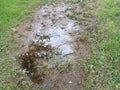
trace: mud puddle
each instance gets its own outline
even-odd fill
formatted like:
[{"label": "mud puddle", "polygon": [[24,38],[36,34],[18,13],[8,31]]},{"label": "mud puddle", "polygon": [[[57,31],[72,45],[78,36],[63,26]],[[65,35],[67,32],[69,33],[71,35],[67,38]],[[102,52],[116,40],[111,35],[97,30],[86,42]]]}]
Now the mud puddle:
[{"label": "mud puddle", "polygon": [[[77,37],[77,34],[82,31],[81,27],[78,22],[70,18],[69,15],[72,13],[73,7],[71,4],[66,4],[62,2],[58,4],[50,4],[42,6],[38,11],[37,10],[33,16],[31,24],[29,26],[30,31],[33,31],[27,37],[29,41],[26,45],[26,40],[23,41],[22,54],[21,52],[17,58],[20,64],[22,69],[26,70],[27,75],[30,77],[33,82],[39,84],[43,82],[46,75],[50,73],[52,69],[56,68],[55,67],[54,62],[57,62],[64,63],[75,59],[75,54],[76,56],[77,51],[75,47],[77,43],[75,41]],[[79,5],[77,2],[74,6]]]}]

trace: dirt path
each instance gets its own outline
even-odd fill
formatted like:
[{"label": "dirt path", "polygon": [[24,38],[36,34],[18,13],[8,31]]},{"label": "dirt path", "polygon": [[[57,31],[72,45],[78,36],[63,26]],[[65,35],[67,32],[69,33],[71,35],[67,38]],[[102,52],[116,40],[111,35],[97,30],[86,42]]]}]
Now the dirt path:
[{"label": "dirt path", "polygon": [[90,50],[89,50],[87,42],[84,40],[79,40],[79,34],[84,31],[85,26],[81,24],[76,20],[72,17],[74,17],[74,10],[82,5],[80,1],[74,0],[76,1],[70,1],[65,0],[67,1],[61,1],[58,3],[53,3],[42,6],[32,15],[31,19],[24,22],[19,25],[15,31],[14,36],[14,41],[16,41],[17,42],[20,49],[19,53],[16,59],[20,64],[21,68],[26,70],[26,74],[30,77],[31,81],[35,84],[41,85],[41,87],[45,90],[61,90],[65,89],[72,90],[80,90],[81,83],[82,83],[85,77],[85,73],[83,71],[79,66],[76,61],[79,59],[84,59],[84,57],[86,57],[90,55]]}]

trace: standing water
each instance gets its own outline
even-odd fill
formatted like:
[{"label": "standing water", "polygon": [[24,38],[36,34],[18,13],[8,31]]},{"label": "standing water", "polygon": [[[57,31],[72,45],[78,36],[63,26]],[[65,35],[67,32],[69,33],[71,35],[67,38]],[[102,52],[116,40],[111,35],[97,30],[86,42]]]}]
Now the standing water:
[{"label": "standing water", "polygon": [[63,4],[57,5],[47,5],[43,6],[37,11],[33,17],[33,22],[31,23],[32,27],[31,29],[33,30],[32,44],[29,45],[27,51],[19,55],[18,59],[22,68],[26,70],[28,75],[34,83],[41,83],[44,79],[44,77],[46,74],[45,70],[49,70],[50,69],[49,64],[49,62],[60,60],[58,61],[63,62],[70,60],[73,60],[76,52],[74,48],[75,43],[74,40],[76,36],[76,33],[81,30],[81,29],[77,21],[73,20],[67,16],[72,13],[72,8],[70,5],[66,5],[62,3]]}]

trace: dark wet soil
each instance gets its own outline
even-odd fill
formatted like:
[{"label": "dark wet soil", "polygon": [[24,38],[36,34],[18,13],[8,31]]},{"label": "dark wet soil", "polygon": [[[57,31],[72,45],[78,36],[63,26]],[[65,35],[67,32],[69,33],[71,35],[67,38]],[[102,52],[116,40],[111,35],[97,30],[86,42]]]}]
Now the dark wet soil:
[{"label": "dark wet soil", "polygon": [[[55,74],[56,73],[52,74],[51,72],[55,71],[58,66],[59,66],[58,63],[60,63],[64,64],[75,60],[77,55],[82,54],[77,50],[79,50],[83,51],[83,55],[89,56],[89,52],[86,47],[87,47],[85,42],[79,41],[82,43],[78,45],[77,39],[79,35],[79,33],[83,32],[83,27],[74,19],[69,16],[73,14],[74,7],[78,6],[79,8],[80,2],[77,2],[79,1],[72,3],[66,3],[63,1],[60,2],[55,4],[49,4],[42,6],[32,15],[32,19],[27,22],[23,24],[19,25],[17,29],[21,32],[16,32],[14,37],[16,40],[14,41],[18,41],[20,47],[20,51],[16,58],[20,65],[22,69],[26,71],[26,73],[30,78],[33,83],[41,84],[46,90],[52,90],[53,87],[57,88],[53,90],[62,90],[64,87],[64,83],[66,84],[65,86],[73,90],[79,90],[79,85],[82,81],[84,77],[84,72],[80,69],[79,71],[78,69],[74,71],[67,73],[60,74],[61,72],[57,72],[60,73],[55,77],[59,77],[54,80],[53,78]],[[76,79],[81,78],[81,81]],[[81,45],[82,49],[78,47]],[[49,75],[49,74],[53,76],[49,76]],[[22,29],[21,31],[19,30]],[[57,83],[59,84],[54,84]],[[61,89],[59,88],[62,87]]]}]

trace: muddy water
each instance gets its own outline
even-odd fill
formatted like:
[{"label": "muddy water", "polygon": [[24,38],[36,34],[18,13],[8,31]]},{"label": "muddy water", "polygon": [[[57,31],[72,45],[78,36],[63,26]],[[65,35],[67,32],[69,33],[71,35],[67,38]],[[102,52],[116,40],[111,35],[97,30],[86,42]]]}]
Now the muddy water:
[{"label": "muddy water", "polygon": [[[44,45],[51,45],[51,47],[53,47],[60,53],[61,53],[62,58],[66,56],[68,56],[72,54],[74,54],[74,48],[72,43],[74,42],[73,37],[74,37],[75,33],[76,32],[81,29],[80,28],[80,27],[77,22],[67,17],[68,14],[71,13],[73,13],[69,11],[71,10],[69,9],[73,8],[69,6],[65,6],[64,4],[59,6],[51,5],[43,6],[37,13],[35,17],[34,23],[33,24],[33,28],[35,32],[36,30],[35,40],[33,40],[37,43],[40,43],[41,41],[41,36],[46,36],[51,37],[47,41],[45,37],[42,41],[46,44]],[[72,35],[73,33],[74,35]]]},{"label": "muddy water", "polygon": [[38,11],[37,10],[33,17],[33,21],[31,24],[32,27],[31,28],[33,32],[32,39],[32,44],[29,45],[27,51],[19,55],[18,59],[21,65],[21,67],[27,71],[27,74],[31,79],[34,83],[40,83],[43,81],[46,74],[46,70],[48,71],[53,67],[47,67],[49,66],[49,62],[56,61],[65,62],[69,60],[74,60],[74,59],[76,52],[75,47],[74,49],[75,42],[74,42],[76,35],[76,33],[81,32],[81,28],[78,23],[78,22],[68,17],[72,12],[72,8],[71,5],[67,5],[63,3],[59,3],[61,4],[54,4],[42,6]]}]

